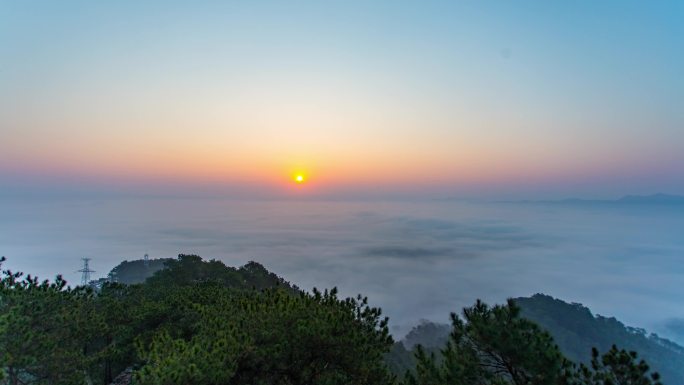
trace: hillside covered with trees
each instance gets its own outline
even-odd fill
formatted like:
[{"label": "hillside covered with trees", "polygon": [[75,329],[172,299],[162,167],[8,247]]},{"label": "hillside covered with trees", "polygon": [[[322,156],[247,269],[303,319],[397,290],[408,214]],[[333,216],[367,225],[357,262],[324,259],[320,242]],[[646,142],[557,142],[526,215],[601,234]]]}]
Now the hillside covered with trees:
[{"label": "hillside covered with trees", "polygon": [[678,384],[684,384],[684,347],[654,334],[649,334],[643,329],[626,326],[613,317],[606,317],[595,315],[586,307],[577,303],[568,303],[540,293],[528,298],[517,298],[513,301],[522,309],[522,316],[536,323],[549,332],[566,356],[573,361],[589,363],[587,354],[594,346],[603,352],[610,349],[613,344],[617,344],[626,349],[636,351],[658,371],[667,383]]},{"label": "hillside covered with trees", "polygon": [[[674,384],[684,383],[684,348],[671,341],[661,338],[654,334],[647,334],[645,330],[626,326],[613,317],[609,318],[592,314],[588,308],[576,303],[567,303],[544,294],[536,294],[531,297],[514,298],[513,302],[521,309],[520,316],[533,322],[551,335],[562,353],[571,361],[591,366],[591,353],[593,348],[603,351],[609,351],[613,345],[617,345],[629,351],[637,351],[642,358],[649,362],[655,371],[659,372],[664,382]],[[452,329],[451,325],[425,321],[415,327],[398,343],[392,349],[388,357],[393,371],[398,373],[411,368],[416,364],[414,355],[419,344],[424,351],[441,355],[440,350],[446,346]]]},{"label": "hillside covered with trees", "polygon": [[[634,354],[614,347],[588,353],[588,365],[573,362],[564,355],[547,332],[521,315],[520,307],[513,301],[492,307],[480,302],[464,310],[462,316],[452,315],[451,333],[444,348],[429,351],[418,345],[407,362],[391,361],[392,352],[399,348],[388,332],[388,320],[363,297],[339,299],[336,289],[306,293],[254,262],[239,268],[229,267],[218,261],[205,261],[195,255],[180,255],[141,284],[105,283],[98,292],[86,287],[69,288],[61,277],[51,282],[4,270],[0,282],[0,384],[109,384],[122,372],[129,383],[142,384],[449,384],[574,384],[578,385],[639,384],[657,384],[659,376]],[[406,363],[415,364],[405,375],[397,376],[390,371]]]},{"label": "hillside covered with trees", "polygon": [[109,276],[114,278],[117,282],[125,284],[135,284],[142,283],[158,271],[165,268],[166,263],[174,260],[169,258],[162,258],[158,259],[151,259],[146,263],[142,260],[129,261],[125,260],[111,270]]}]

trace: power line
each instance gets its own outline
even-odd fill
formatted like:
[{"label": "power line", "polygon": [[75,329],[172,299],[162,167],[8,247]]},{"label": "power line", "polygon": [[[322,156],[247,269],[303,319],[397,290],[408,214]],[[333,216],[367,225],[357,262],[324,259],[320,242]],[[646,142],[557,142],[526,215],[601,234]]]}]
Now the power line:
[{"label": "power line", "polygon": [[82,273],[81,280],[82,285],[84,286],[88,285],[91,280],[91,278],[90,274],[96,271],[90,269],[89,264],[89,260],[90,262],[91,258],[84,257],[83,259],[82,257],[83,265],[82,269],[81,269],[77,271]]}]

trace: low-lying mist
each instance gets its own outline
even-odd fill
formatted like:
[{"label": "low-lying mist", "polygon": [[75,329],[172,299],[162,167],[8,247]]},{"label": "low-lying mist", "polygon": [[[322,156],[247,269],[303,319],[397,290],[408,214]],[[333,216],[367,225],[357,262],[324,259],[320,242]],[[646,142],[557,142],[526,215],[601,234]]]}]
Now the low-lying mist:
[{"label": "low-lying mist", "polygon": [[383,201],[364,202],[242,201],[211,199],[122,199],[114,200],[44,200],[0,202],[0,254],[9,257],[6,267],[49,278],[60,272],[73,284],[79,284],[80,257],[92,257],[91,267],[97,271],[93,276],[103,276],[120,261],[138,259],[147,252],[152,258],[172,257],[180,253],[197,253],[206,259],[217,258],[232,266],[255,260],[304,289],[338,286],[343,295],[367,294],[372,304],[381,307],[390,318],[393,332],[399,337],[422,318],[446,323],[450,311],[458,311],[478,298],[491,302],[543,292],[568,301],[581,302],[599,314],[615,316],[628,325],[641,326],[684,343],[684,300],[681,295],[684,246],[684,206],[642,205],[635,206],[556,204],[470,203],[454,201]]}]

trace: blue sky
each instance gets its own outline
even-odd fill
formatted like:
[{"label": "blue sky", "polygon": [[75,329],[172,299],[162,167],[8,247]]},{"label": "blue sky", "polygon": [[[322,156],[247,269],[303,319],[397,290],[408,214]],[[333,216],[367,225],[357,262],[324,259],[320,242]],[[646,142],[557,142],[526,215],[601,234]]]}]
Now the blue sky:
[{"label": "blue sky", "polygon": [[682,2],[591,1],[337,2],[100,2],[2,1],[0,9],[0,119],[0,175],[21,190],[42,186],[129,190],[172,188],[287,193],[290,174],[301,171],[309,175],[311,194],[356,191],[393,191],[477,194],[495,189],[504,192],[595,195],[664,191],[684,194],[684,106]]}]

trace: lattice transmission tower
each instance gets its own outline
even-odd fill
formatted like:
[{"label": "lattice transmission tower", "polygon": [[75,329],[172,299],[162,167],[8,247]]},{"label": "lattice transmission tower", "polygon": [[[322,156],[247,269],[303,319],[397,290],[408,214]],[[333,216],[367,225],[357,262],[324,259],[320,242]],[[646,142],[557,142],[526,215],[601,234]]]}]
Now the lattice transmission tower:
[{"label": "lattice transmission tower", "polygon": [[85,258],[82,258],[83,263],[83,267],[79,270],[77,271],[82,273],[81,280],[83,286],[84,286],[88,285],[91,280],[91,273],[95,272],[96,271],[90,269],[89,264],[89,260],[90,262],[91,258],[83,257]]}]

